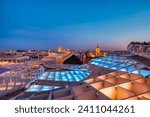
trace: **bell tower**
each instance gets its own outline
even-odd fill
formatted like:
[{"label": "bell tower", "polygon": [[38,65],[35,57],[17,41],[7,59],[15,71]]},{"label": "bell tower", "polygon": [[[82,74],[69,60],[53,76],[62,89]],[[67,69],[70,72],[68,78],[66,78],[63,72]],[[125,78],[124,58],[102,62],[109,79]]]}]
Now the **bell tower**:
[{"label": "bell tower", "polygon": [[97,56],[101,56],[101,52],[99,47],[98,44],[95,50],[95,55]]},{"label": "bell tower", "polygon": [[62,48],[60,46],[57,50],[57,52],[62,52]]}]

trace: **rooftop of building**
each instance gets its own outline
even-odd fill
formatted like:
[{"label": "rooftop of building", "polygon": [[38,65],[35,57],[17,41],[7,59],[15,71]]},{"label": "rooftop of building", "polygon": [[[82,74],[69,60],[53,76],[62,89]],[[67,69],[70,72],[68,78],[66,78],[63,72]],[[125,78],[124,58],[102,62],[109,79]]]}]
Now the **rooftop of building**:
[{"label": "rooftop of building", "polygon": [[[1,78],[1,88],[3,92],[1,96],[3,100],[4,99],[61,99],[116,99],[142,99],[146,98],[150,99],[149,92],[150,94],[150,83],[149,85],[150,69],[142,69],[146,67],[138,61],[132,60],[126,57],[110,56],[105,57],[97,58],[91,60],[88,65],[74,66],[68,66],[66,65],[61,67],[68,67],[69,70],[61,70],[59,65],[58,69],[48,70],[50,71],[44,71],[44,69],[37,69],[37,71],[33,70],[30,74],[27,72],[22,74],[21,78],[17,77],[7,78]],[[141,89],[144,88],[143,90],[137,90],[129,89],[128,85],[132,85],[130,87]],[[115,95],[119,95],[119,92],[127,93],[125,95],[117,96]],[[16,88],[20,92],[14,94]],[[20,67],[20,66],[15,68],[18,72]],[[6,90],[5,88],[7,84],[8,88]],[[112,93],[108,93],[111,89]],[[10,93],[6,95],[6,91]],[[23,69],[27,67],[22,67]]]}]

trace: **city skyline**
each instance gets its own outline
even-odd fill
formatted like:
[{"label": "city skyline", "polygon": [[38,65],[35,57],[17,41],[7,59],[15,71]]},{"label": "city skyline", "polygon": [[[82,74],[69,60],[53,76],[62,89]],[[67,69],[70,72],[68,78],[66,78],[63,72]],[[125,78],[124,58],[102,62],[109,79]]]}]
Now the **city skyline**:
[{"label": "city skyline", "polygon": [[46,1],[38,0],[31,0],[33,1],[25,0],[20,1],[18,0],[6,0],[4,1],[0,1],[0,49],[52,49],[52,50],[56,49],[60,46],[63,48],[69,48],[75,50],[85,50],[94,49],[98,43],[99,47],[100,45],[101,50],[125,50],[128,44],[132,41],[139,41],[141,42],[150,40],[150,33],[149,35],[150,27],[150,1],[145,0],[141,1],[134,0],[130,1],[118,1],[120,0],[105,2],[101,0],[85,0],[81,1],[77,0],[71,0],[73,1],[65,0],[61,1],[61,0],[52,1],[44,0]]}]

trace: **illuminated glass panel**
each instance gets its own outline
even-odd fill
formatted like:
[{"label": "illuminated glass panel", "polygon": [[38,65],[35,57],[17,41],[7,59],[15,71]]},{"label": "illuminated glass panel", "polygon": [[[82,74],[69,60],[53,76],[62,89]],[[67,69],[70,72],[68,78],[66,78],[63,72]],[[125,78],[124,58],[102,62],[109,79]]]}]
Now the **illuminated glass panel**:
[{"label": "illuminated glass panel", "polygon": [[39,76],[39,79],[46,79],[46,78],[49,73],[50,72],[44,72],[43,74]]},{"label": "illuminated glass panel", "polygon": [[150,71],[148,70],[136,70],[131,73],[140,74],[145,77],[150,75]]},{"label": "illuminated glass panel", "polygon": [[27,89],[26,92],[31,92],[40,91],[40,90],[42,86],[40,85],[33,85]]}]

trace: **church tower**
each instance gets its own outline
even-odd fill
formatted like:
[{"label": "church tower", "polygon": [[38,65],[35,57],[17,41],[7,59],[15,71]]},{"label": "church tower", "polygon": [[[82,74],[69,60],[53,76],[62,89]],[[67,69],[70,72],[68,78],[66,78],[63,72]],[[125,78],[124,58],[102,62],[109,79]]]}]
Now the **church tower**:
[{"label": "church tower", "polygon": [[62,48],[60,46],[57,50],[57,52],[62,52]]},{"label": "church tower", "polygon": [[101,56],[101,52],[99,47],[98,44],[95,50],[95,53],[96,57],[99,56]]}]

